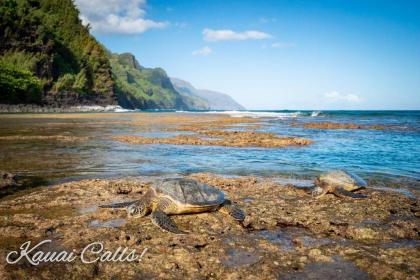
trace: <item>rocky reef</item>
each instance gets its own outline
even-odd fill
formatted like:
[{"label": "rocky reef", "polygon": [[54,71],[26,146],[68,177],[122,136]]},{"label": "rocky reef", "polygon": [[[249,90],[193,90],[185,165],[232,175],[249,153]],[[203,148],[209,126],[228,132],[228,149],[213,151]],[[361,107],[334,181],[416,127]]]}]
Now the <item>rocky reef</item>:
[{"label": "rocky reef", "polygon": [[[115,179],[95,179],[69,182],[46,188],[36,188],[22,194],[5,197],[0,202],[0,275],[9,279],[52,279],[60,274],[64,279],[155,279],[298,279],[306,277],[312,279],[416,279],[419,274],[420,253],[418,192],[413,191],[409,197],[397,191],[369,188],[359,191],[369,197],[362,200],[340,199],[331,194],[315,200],[309,193],[309,189],[280,184],[273,179],[250,177],[222,177],[205,173],[197,173],[189,177],[220,189],[246,212],[247,216],[242,225],[218,212],[173,216],[174,222],[189,234],[176,235],[162,231],[151,223],[150,217],[127,219],[125,211],[116,209],[99,209],[98,205],[137,199],[146,191],[154,179],[143,177]],[[14,264],[9,264],[4,261],[9,251],[16,251],[23,242],[30,241],[34,243],[48,239],[53,241],[39,248],[45,252],[74,251],[76,256],[80,256],[84,247],[93,242],[101,242],[106,250],[114,252],[121,246],[145,255],[136,262],[103,262],[83,263],[78,259],[72,262],[42,263],[36,266],[23,259]]]},{"label": "rocky reef", "polygon": [[174,137],[166,138],[153,138],[138,136],[117,136],[112,138],[115,140],[131,144],[164,144],[187,145],[225,146],[232,147],[259,147],[270,148],[292,146],[303,146],[312,143],[312,141],[308,139],[296,137],[280,137],[270,133],[245,132],[233,131],[211,130],[207,131],[199,131],[198,136],[194,135],[178,135]]}]

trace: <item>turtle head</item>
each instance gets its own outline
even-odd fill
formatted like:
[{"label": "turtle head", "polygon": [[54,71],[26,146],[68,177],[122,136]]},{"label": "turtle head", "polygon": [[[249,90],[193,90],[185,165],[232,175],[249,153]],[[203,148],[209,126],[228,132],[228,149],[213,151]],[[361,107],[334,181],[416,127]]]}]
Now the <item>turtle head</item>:
[{"label": "turtle head", "polygon": [[325,189],[319,186],[315,186],[312,191],[311,194],[313,197],[318,198],[322,196],[326,193]]},{"label": "turtle head", "polygon": [[314,187],[312,190],[311,195],[316,198],[319,198],[326,194],[328,191],[328,187],[319,179],[321,178],[316,178],[314,182]]},{"label": "turtle head", "polygon": [[147,204],[144,202],[140,201],[138,202],[137,202],[128,206],[127,209],[128,216],[133,218],[142,217],[143,217],[148,214],[149,210],[149,208]]}]

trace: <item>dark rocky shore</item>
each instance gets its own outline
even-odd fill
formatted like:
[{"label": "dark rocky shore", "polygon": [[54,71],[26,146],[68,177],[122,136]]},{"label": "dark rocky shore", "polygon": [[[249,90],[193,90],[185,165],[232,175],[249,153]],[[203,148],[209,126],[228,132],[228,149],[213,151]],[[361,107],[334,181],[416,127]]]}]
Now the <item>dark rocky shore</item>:
[{"label": "dark rocky shore", "polygon": [[116,108],[123,109],[119,106],[115,105],[102,106],[98,105],[85,105],[63,106],[49,106],[47,105],[43,106],[31,104],[20,104],[14,105],[4,104],[0,104],[0,113],[61,113],[84,112],[113,112]]},{"label": "dark rocky shore", "polygon": [[[125,211],[114,209],[99,209],[98,205],[131,200],[141,197],[150,185],[150,178],[96,179],[70,182],[46,188],[35,188],[26,193],[7,196],[0,201],[0,276],[9,279],[53,279],[59,276],[64,279],[285,279],[418,279],[419,273],[420,253],[418,192],[414,191],[412,197],[390,190],[380,190],[369,187],[360,191],[369,197],[361,200],[341,199],[329,194],[320,199],[314,199],[309,193],[309,189],[277,184],[274,180],[249,177],[226,178],[210,174],[198,173],[189,177],[216,187],[243,208],[247,215],[243,224],[238,223],[219,212],[174,216],[174,220],[179,227],[189,233],[185,235],[176,235],[162,231],[151,223],[150,217],[127,219]],[[36,266],[23,259],[16,264],[8,264],[4,261],[8,253],[19,248],[23,242],[30,240],[33,244],[49,238],[53,242],[40,247],[44,252],[73,251],[79,258],[84,247],[93,242],[101,242],[106,250],[114,252],[121,246],[140,253],[147,249],[140,261],[132,262],[97,262],[89,264],[82,263],[77,257],[74,262],[42,263]]]}]

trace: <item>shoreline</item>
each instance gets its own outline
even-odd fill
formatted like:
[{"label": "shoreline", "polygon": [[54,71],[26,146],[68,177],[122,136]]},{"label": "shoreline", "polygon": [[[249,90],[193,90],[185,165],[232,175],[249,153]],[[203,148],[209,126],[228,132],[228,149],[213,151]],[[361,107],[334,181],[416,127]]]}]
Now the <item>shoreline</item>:
[{"label": "shoreline", "polygon": [[67,106],[60,107],[48,106],[44,106],[29,104],[20,104],[14,105],[4,104],[0,104],[0,114],[6,114],[10,113],[17,114],[23,113],[27,114],[48,113],[80,113],[87,112],[85,113],[93,112],[91,113],[112,112],[118,113],[123,112],[129,112],[133,110],[125,109],[118,105],[109,105],[105,106],[95,105],[89,105]]}]

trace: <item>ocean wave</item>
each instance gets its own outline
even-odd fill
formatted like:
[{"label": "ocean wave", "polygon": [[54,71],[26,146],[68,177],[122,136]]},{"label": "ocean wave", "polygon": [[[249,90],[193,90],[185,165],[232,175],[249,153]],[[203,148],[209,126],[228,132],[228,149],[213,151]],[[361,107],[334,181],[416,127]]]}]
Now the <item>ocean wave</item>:
[{"label": "ocean wave", "polygon": [[125,109],[121,107],[118,106],[116,109],[115,107],[113,111],[116,112],[120,113],[121,112],[133,112],[138,111],[140,110],[135,110]]},{"label": "ocean wave", "polygon": [[235,117],[239,118],[243,117],[254,118],[272,118],[281,119],[294,118],[305,115],[301,112],[300,111],[294,112],[276,112],[264,111],[266,112],[260,111],[210,111],[205,113],[216,114],[226,114],[232,116],[230,117]]},{"label": "ocean wave", "polygon": [[321,116],[319,115],[323,112],[319,111],[314,111],[311,113],[311,117],[316,117]]},{"label": "ocean wave", "polygon": [[80,105],[78,106],[72,106],[71,109],[82,112],[126,112],[133,111],[135,110],[131,110],[125,109],[118,105],[109,105],[105,106],[95,105]]}]

